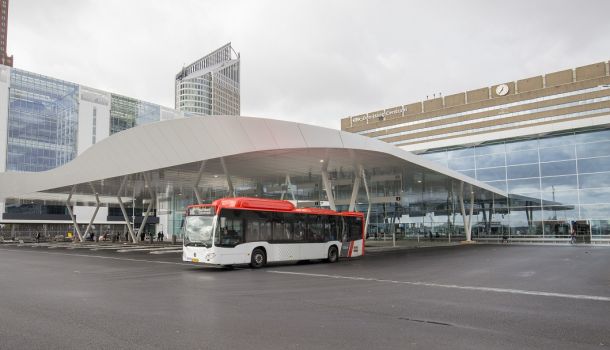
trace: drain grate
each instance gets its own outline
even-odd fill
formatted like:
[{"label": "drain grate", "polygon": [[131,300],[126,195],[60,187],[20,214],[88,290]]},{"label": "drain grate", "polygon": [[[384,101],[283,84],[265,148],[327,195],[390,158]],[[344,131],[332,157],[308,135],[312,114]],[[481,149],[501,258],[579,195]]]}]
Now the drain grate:
[{"label": "drain grate", "polygon": [[399,320],[412,321],[410,322],[424,323],[437,325],[444,326],[454,326],[451,324],[442,322],[427,320],[416,319],[405,317],[398,317]]}]

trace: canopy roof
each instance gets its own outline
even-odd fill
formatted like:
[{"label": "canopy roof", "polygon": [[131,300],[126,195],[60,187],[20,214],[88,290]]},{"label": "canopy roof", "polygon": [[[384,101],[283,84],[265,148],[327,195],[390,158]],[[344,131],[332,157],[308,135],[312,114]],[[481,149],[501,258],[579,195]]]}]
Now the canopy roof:
[{"label": "canopy roof", "polygon": [[507,197],[505,192],[382,141],[342,131],[292,122],[268,119],[245,117],[219,116],[215,117],[194,117],[151,123],[126,130],[105,139],[91,147],[69,163],[49,171],[34,173],[0,173],[0,199],[25,197],[32,198],[44,192],[46,197],[56,193],[64,200],[72,190],[74,194],[89,195],[94,193],[111,198],[120,196],[148,197],[149,192],[164,193],[191,190],[199,177],[201,187],[226,185],[226,172],[230,175],[236,187],[257,182],[282,182],[286,175],[293,177],[305,177],[320,176],[323,166],[330,172],[341,173],[354,171],[362,166],[370,175],[380,168],[398,168],[410,176],[402,180],[406,186],[415,185],[424,179],[433,186],[471,185],[477,199]]}]

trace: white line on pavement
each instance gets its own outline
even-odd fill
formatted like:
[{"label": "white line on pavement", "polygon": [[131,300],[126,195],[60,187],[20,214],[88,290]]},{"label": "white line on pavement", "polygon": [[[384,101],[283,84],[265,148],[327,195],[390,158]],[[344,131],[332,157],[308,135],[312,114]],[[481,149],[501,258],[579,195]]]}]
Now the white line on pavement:
[{"label": "white line on pavement", "polygon": [[388,283],[430,287],[436,287],[456,289],[481,291],[503,293],[527,295],[542,296],[565,298],[585,300],[589,300],[610,302],[610,297],[604,296],[570,294],[549,292],[524,290],[487,287],[467,286],[448,284],[443,284],[424,282],[401,281],[362,277],[356,277],[336,275],[317,274],[309,273],[304,273],[285,271],[269,270],[270,273],[293,275],[313,277],[332,278],[359,281],[367,281],[384,283]]},{"label": "white line on pavement", "polygon": [[8,249],[0,248],[0,250],[16,252],[29,252],[37,254],[59,255],[68,256],[87,257],[104,259],[126,261],[132,261],[152,263],[165,264],[177,265],[190,266],[203,266],[193,264],[176,262],[139,259],[128,258],[116,257],[105,256],[84,254],[72,253],[48,252],[42,251],[35,251],[16,249]]}]

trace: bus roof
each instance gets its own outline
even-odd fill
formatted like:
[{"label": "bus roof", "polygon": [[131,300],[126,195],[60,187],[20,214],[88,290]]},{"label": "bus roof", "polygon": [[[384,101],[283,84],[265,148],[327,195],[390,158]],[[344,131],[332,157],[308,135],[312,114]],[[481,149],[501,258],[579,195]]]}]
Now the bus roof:
[{"label": "bus roof", "polygon": [[236,197],[232,198],[223,198],[215,200],[210,204],[191,205],[187,207],[210,207],[239,209],[250,210],[257,210],[300,213],[306,214],[329,215],[359,216],[363,216],[363,214],[359,212],[338,212],[333,210],[320,208],[296,208],[290,201],[247,197]]}]

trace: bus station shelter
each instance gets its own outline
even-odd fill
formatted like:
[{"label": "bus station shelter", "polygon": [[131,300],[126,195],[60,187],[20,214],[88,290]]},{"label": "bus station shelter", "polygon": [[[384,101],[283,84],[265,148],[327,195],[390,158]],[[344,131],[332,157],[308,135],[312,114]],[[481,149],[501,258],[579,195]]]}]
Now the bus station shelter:
[{"label": "bus station shelter", "polygon": [[[379,224],[379,215],[384,214],[383,224],[406,218],[416,218],[424,224],[429,217],[446,222],[448,227],[458,227],[465,240],[471,241],[472,227],[483,220],[485,226],[493,227],[493,214],[506,210],[507,193],[384,142],[343,131],[286,121],[248,117],[217,116],[184,118],[143,125],[117,133],[92,146],[69,163],[49,171],[34,173],[0,173],[0,202],[9,198],[18,198],[64,204],[71,217],[78,239],[82,240],[97,220],[98,210],[103,207],[119,209],[133,242],[151,216],[164,217],[169,234],[177,234],[185,205],[208,202],[221,197],[244,196],[292,200],[299,206],[319,206],[337,210],[358,210],[366,214],[369,231],[373,226],[374,216]],[[73,210],[75,206],[89,206],[92,212],[87,225],[78,225]],[[133,206],[141,212],[139,229],[134,224]]]}]

